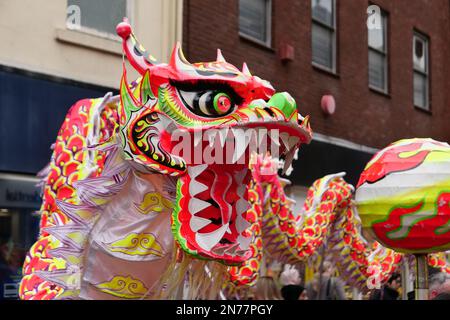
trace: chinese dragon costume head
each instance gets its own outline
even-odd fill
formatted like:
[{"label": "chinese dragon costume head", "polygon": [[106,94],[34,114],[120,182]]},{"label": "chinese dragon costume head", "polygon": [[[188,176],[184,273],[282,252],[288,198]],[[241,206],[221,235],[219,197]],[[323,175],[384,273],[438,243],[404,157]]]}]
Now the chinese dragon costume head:
[{"label": "chinese dragon costume head", "polygon": [[[251,74],[246,64],[240,69],[227,62],[218,49],[216,61],[204,63],[189,63],[183,55],[180,44],[176,45],[168,63],[159,63],[138,43],[127,20],[117,25],[117,32],[123,40],[123,48],[130,63],[142,76],[130,85],[127,81],[125,67],[118,97],[106,96],[102,99],[84,99],[71,108],[59,133],[50,164],[40,174],[43,179],[43,198],[40,236],[26,258],[20,292],[21,299],[84,298],[91,299],[163,297],[162,292],[172,291],[167,281],[176,271],[184,276],[186,270],[201,269],[214,274],[230,265],[239,265],[252,255],[248,197],[247,190],[252,176],[248,169],[252,148],[264,141],[265,148],[277,148],[280,156],[286,157],[287,168],[300,144],[309,142],[312,135],[308,120],[299,114],[294,99],[287,93],[276,93],[270,83]],[[219,262],[208,266],[208,261]],[[216,281],[219,287],[223,281]]]},{"label": "chinese dragon costume head", "polygon": [[[124,40],[124,48],[130,62],[142,75],[139,99],[134,98],[124,76],[121,86],[120,128],[119,133],[125,159],[133,163],[138,170],[154,172],[177,177],[175,206],[171,218],[171,228],[179,246],[187,253],[196,257],[221,261],[227,264],[240,263],[248,258],[248,249],[251,239],[245,232],[248,226],[246,212],[248,208],[246,191],[250,178],[249,165],[252,143],[264,140],[269,144],[279,142],[271,137],[271,128],[285,138],[279,154],[288,154],[292,156],[299,145],[311,141],[311,132],[307,120],[299,115],[294,99],[288,93],[277,93],[268,82],[250,74],[246,65],[240,70],[225,61],[219,49],[215,62],[189,64],[183,54],[179,43],[175,46],[169,64],[156,64],[137,42],[131,31],[130,25],[125,22],[118,26],[118,33]],[[266,139],[259,139],[262,131],[267,133]]]}]

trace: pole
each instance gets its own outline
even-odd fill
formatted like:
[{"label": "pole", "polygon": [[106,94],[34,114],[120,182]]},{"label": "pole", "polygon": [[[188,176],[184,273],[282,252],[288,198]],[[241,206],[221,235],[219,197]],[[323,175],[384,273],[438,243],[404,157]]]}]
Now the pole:
[{"label": "pole", "polygon": [[322,281],[323,265],[325,258],[325,241],[322,245],[322,246],[320,249],[320,255],[321,261],[319,267],[319,277],[318,281],[317,300],[320,300],[321,295]]},{"label": "pole", "polygon": [[415,296],[416,300],[428,300],[428,281],[427,258],[427,254],[415,254],[416,262],[416,277]]},{"label": "pole", "polygon": [[408,261],[405,256],[405,258],[402,264],[402,300],[408,300],[408,295],[406,294],[411,291],[410,280],[410,275]]}]

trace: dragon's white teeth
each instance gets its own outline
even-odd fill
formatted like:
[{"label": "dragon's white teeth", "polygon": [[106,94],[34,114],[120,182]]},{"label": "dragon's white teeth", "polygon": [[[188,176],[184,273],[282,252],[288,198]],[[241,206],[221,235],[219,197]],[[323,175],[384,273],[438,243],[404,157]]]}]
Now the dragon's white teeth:
[{"label": "dragon's white teeth", "polygon": [[279,134],[280,138],[286,149],[287,150],[289,150],[289,134],[285,132],[283,132]]},{"label": "dragon's white teeth", "polygon": [[289,138],[289,150],[291,150],[295,148],[295,147],[298,143],[300,139],[299,137],[292,136],[290,137]]},{"label": "dragon's white teeth", "polygon": [[200,132],[196,132],[193,134],[194,138],[194,147],[196,147],[200,145],[201,147],[202,138],[202,134]]},{"label": "dragon's white teeth", "polygon": [[[201,164],[203,165],[191,166],[188,167],[188,174],[191,179],[189,186],[189,192],[192,197],[208,189],[206,185],[195,180],[196,177],[206,170],[208,164]],[[210,205],[210,204],[201,200],[193,198],[189,203],[189,211],[193,214],[201,210]],[[191,205],[194,210],[202,208],[195,212],[191,211]]]},{"label": "dragon's white teeth", "polygon": [[248,250],[249,247],[251,243],[252,238],[250,237],[239,236],[238,239],[239,244],[240,242],[240,246],[242,250]]},{"label": "dragon's white teeth", "polygon": [[226,253],[230,255],[235,255],[236,251],[239,247],[239,243],[236,243],[232,245],[225,250]]},{"label": "dragon's white teeth", "polygon": [[285,153],[287,153],[292,150],[295,149],[296,146],[300,140],[300,138],[295,136],[290,136],[288,133],[284,132],[280,134],[280,138],[285,147]]},{"label": "dragon's white teeth", "polygon": [[239,197],[243,198],[246,190],[247,188],[245,184],[242,184],[242,180],[241,183],[237,189],[237,192],[236,192]]},{"label": "dragon's white teeth", "polygon": [[237,256],[235,255],[242,256],[243,256],[249,251],[240,249],[239,243],[235,243],[237,244],[221,246],[212,249],[212,252],[218,255],[222,255],[225,253],[232,256]]},{"label": "dragon's white teeth", "polygon": [[224,147],[227,139],[228,133],[228,128],[226,129],[219,129],[221,130],[214,129],[207,131],[205,134],[211,148],[214,147],[215,144],[217,140],[218,139],[222,148]]},{"label": "dragon's white teeth", "polygon": [[193,197],[198,194],[208,189],[208,188],[209,187],[204,184],[194,180],[191,180],[190,184],[189,185],[189,192],[191,197]]},{"label": "dragon's white teeth", "polygon": [[226,233],[231,234],[232,234],[232,232],[229,226],[228,229],[227,228]]},{"label": "dragon's white teeth", "polygon": [[195,198],[191,198],[189,202],[188,208],[190,213],[193,215],[206,208],[207,208],[212,205],[211,204],[205,201]]},{"label": "dragon's white teeth", "polygon": [[240,233],[247,229],[251,226],[251,223],[244,219],[242,216],[238,215],[236,219],[236,230]]},{"label": "dragon's white teeth", "polygon": [[232,132],[235,138],[235,149],[232,160],[232,163],[236,163],[243,155],[247,149],[248,145],[249,144],[251,139],[248,139],[246,136],[245,131],[241,130],[233,130]]},{"label": "dragon's white teeth", "polygon": [[228,223],[221,226],[221,227],[214,231],[209,233],[196,233],[195,236],[196,241],[200,248],[204,250],[209,251],[221,240],[225,233],[228,228],[229,224]]},{"label": "dragon's white teeth", "polygon": [[211,130],[206,130],[204,133],[204,137],[206,137],[206,138],[209,143],[209,145],[211,148],[214,147],[216,136],[218,134],[218,130],[214,129],[209,129]]},{"label": "dragon's white teeth", "polygon": [[240,196],[239,191],[240,191],[239,188],[242,188],[242,186],[245,192],[245,185],[242,185],[244,179],[247,174],[248,170],[248,168],[245,168],[241,170],[234,173],[234,177],[235,183],[239,186],[238,188],[238,193]]},{"label": "dragon's white teeth", "polygon": [[289,150],[286,156],[286,158],[285,160],[282,174],[287,174],[289,170],[291,167],[292,163],[295,153],[296,150],[294,149],[290,149],[292,150]]},{"label": "dragon's white teeth", "polygon": [[215,136],[213,134],[209,134],[207,137],[209,142],[209,146],[211,147],[214,147],[215,141]]},{"label": "dragon's white teeth", "polygon": [[269,138],[270,138],[272,144],[277,145],[275,146],[280,147],[280,136],[278,132],[279,131],[274,131],[269,134]]},{"label": "dragon's white teeth", "polygon": [[213,253],[217,254],[218,255],[223,255],[225,251],[227,248],[226,246],[222,246],[217,248],[212,249]]},{"label": "dragon's white teeth", "polygon": [[247,250],[238,250],[237,249],[236,254],[240,256],[244,256],[247,252]]},{"label": "dragon's white teeth", "polygon": [[217,136],[218,136],[220,140],[220,144],[222,148],[226,145],[225,144],[228,134],[228,129],[221,129],[220,131],[219,129]]},{"label": "dragon's white teeth", "polygon": [[250,206],[249,202],[242,198],[238,200],[236,204],[236,209],[237,215],[242,215],[242,213],[246,212],[250,207]]},{"label": "dragon's white teeth", "polygon": [[188,173],[191,178],[192,179],[196,178],[199,175],[204,171],[206,170],[207,166],[207,164],[201,164],[203,165],[192,166],[188,166]]},{"label": "dragon's white teeth", "polygon": [[268,142],[269,136],[267,130],[267,129],[260,127],[258,129],[257,127],[258,133],[258,138],[257,145],[258,143],[259,152],[262,152],[267,151],[268,146]]},{"label": "dragon's white teeth", "polygon": [[246,212],[251,206],[247,200],[241,198],[237,201],[236,206],[237,217],[236,218],[235,223],[237,231],[240,233],[247,229],[251,226],[251,223],[247,221],[247,220],[243,218],[242,214]]},{"label": "dragon's white teeth", "polygon": [[212,222],[208,219],[203,218],[194,216],[192,216],[190,222],[190,227],[194,233],[206,226]]}]

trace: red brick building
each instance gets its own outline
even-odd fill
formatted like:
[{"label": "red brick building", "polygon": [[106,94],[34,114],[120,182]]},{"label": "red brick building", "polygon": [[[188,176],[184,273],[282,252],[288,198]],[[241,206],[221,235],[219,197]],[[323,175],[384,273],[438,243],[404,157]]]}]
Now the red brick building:
[{"label": "red brick building", "polygon": [[[324,174],[344,170],[349,172],[349,180],[354,183],[359,173],[375,150],[401,138],[430,137],[442,141],[450,141],[450,27],[450,0],[373,0],[230,0],[184,0],[183,46],[186,57],[193,62],[215,60],[216,48],[221,48],[226,60],[238,66],[246,61],[252,73],[270,81],[278,91],[287,91],[293,95],[302,114],[311,116],[311,124],[317,138],[300,153],[299,160],[294,164],[295,172],[294,180],[305,185]],[[320,108],[323,95],[333,95],[336,108],[334,114],[328,115]]]}]

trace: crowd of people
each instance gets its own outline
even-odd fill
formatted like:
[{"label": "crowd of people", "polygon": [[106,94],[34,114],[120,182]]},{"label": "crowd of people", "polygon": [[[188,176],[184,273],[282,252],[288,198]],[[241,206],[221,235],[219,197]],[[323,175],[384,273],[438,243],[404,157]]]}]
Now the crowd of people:
[{"label": "crowd of people", "polygon": [[[450,275],[446,273],[440,272],[439,270],[431,268],[429,271],[429,290],[428,288],[429,297],[428,295],[429,300],[450,300]],[[401,288],[402,281],[400,273],[395,273],[391,275],[391,276],[383,287],[377,290],[372,291],[370,298],[372,300],[397,300],[401,299],[399,291]],[[408,300],[415,300],[415,291],[411,291],[407,293]]]},{"label": "crowd of people", "polygon": [[305,284],[303,284],[298,270],[294,266],[286,265],[277,280],[272,276],[266,276],[260,277],[253,290],[254,295],[254,299],[259,300],[341,300],[347,300],[344,288],[344,283],[340,278],[335,276],[335,268],[330,262],[325,261],[323,265],[323,272],[315,276],[312,280]]},{"label": "crowd of people", "polygon": [[[305,284],[302,281],[298,270],[293,266],[285,265],[283,270],[278,277],[270,276],[266,276],[260,277],[253,289],[253,299],[260,300],[347,300],[344,282],[336,275],[336,271],[332,263],[325,261],[323,264],[323,272],[315,275],[312,280]],[[450,300],[450,274],[444,273],[434,269],[429,269],[429,300]],[[379,289],[375,289],[371,291],[367,298],[370,300],[401,300],[402,282],[401,274],[397,273],[393,273],[385,284]],[[407,293],[408,300],[415,300],[415,294],[414,290]]]}]

